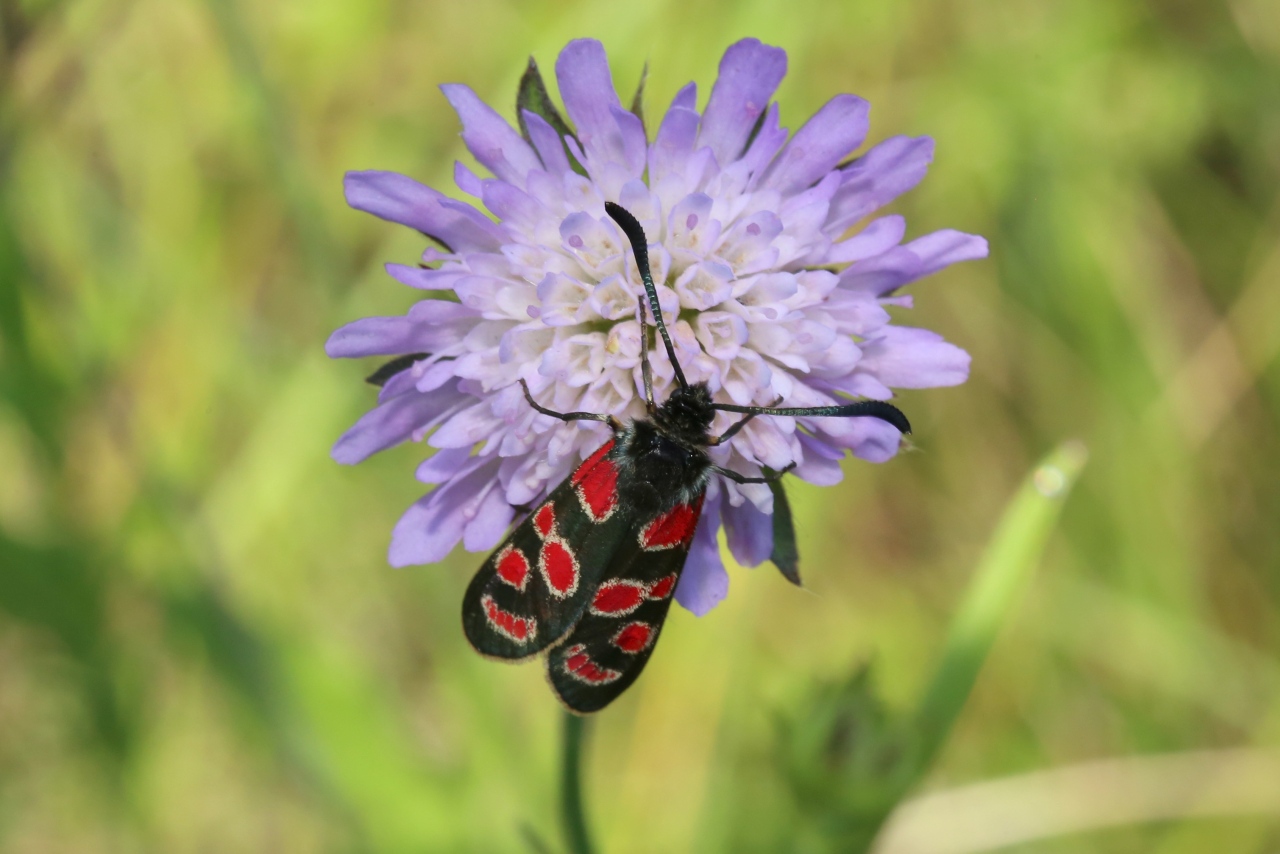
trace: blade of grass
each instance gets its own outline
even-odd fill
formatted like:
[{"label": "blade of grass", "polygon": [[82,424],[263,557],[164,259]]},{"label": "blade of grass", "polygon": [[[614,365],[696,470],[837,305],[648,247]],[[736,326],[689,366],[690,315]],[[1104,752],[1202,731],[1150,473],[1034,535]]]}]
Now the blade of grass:
[{"label": "blade of grass", "polygon": [[1028,476],[1009,504],[987,547],[952,624],[936,672],[916,712],[915,721],[919,738],[918,768],[922,774],[930,767],[967,700],[980,670],[1000,630],[1019,601],[1058,518],[1062,506],[1088,457],[1083,443],[1068,440],[1053,451]]}]

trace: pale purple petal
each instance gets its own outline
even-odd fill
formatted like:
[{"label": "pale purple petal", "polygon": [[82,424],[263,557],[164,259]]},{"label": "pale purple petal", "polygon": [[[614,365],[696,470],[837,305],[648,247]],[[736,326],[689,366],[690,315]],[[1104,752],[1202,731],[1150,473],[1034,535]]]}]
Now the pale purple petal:
[{"label": "pale purple petal", "polygon": [[541,240],[549,227],[551,236],[556,234],[555,218],[547,208],[534,198],[513,185],[504,181],[487,181],[482,192],[482,198],[486,207],[502,220],[509,223],[520,232],[536,240]]},{"label": "pale purple petal", "polygon": [[553,175],[561,175],[572,170],[560,136],[552,126],[540,116],[525,109],[523,115],[530,138],[545,167],[546,171]]},{"label": "pale purple petal", "polygon": [[478,176],[468,167],[460,161],[455,161],[454,168],[454,180],[458,187],[473,197],[480,197],[483,186],[482,179]]},{"label": "pale purple petal", "polygon": [[842,287],[878,295],[885,295],[909,283],[934,273],[954,263],[987,257],[988,247],[986,240],[978,236],[951,230],[941,230],[927,235],[876,256],[853,264],[840,274],[840,283]]},{"label": "pale purple petal", "polygon": [[420,482],[436,484],[444,483],[460,475],[471,459],[471,448],[461,448],[459,449],[441,449],[437,450],[420,464],[415,472],[415,476]]},{"label": "pale purple petal", "polygon": [[751,132],[786,73],[788,57],[783,49],[764,45],[756,39],[748,37],[729,47],[719,65],[719,75],[713,87],[702,121],[698,145],[710,147],[718,163],[727,164],[740,157]]},{"label": "pale purple petal", "polygon": [[610,109],[621,138],[622,159],[617,162],[625,163],[633,174],[640,175],[644,170],[648,145],[643,123],[639,117],[619,106]]},{"label": "pale purple petal", "polygon": [[655,184],[667,176],[682,174],[689,157],[692,153],[698,130],[699,117],[695,110],[673,107],[664,117],[650,152],[650,164],[651,182]]},{"label": "pale purple petal", "polygon": [[465,84],[444,84],[440,88],[463,124],[462,138],[469,151],[499,179],[522,186],[529,171],[543,168],[540,159],[520,135],[494,110],[486,104]]},{"label": "pale purple petal", "polygon": [[332,459],[343,464],[355,464],[375,453],[407,440],[418,430],[449,412],[467,398],[451,386],[425,395],[414,391],[405,393],[381,403],[363,416],[336,442],[331,451]]},{"label": "pale purple petal", "polygon": [[743,566],[753,567],[770,558],[773,546],[772,516],[762,512],[750,501],[744,501],[737,507],[726,501],[722,507],[722,517],[728,546],[736,561]]},{"label": "pale purple petal", "polygon": [[336,330],[326,343],[326,354],[332,358],[351,358],[375,355],[398,355],[416,352],[434,352],[456,343],[475,318],[475,312],[463,305],[441,300],[424,300],[417,303],[407,316],[362,318]]},{"label": "pale purple petal", "polygon": [[742,157],[738,165],[751,173],[761,173],[786,142],[788,137],[788,130],[779,126],[779,109],[777,103],[770,105],[758,134]]},{"label": "pale purple petal", "polygon": [[401,283],[417,289],[428,290],[448,290],[453,288],[457,281],[470,273],[464,269],[437,269],[390,263],[383,265],[387,273]]},{"label": "pale purple petal", "polygon": [[452,251],[467,252],[495,252],[507,240],[502,228],[468,206],[461,205],[461,210],[441,193],[398,173],[371,170],[348,172],[344,178],[344,189],[347,202],[351,207],[370,213],[383,219],[408,226],[442,242]]},{"label": "pale purple petal", "polygon": [[806,433],[798,432],[797,436],[803,450],[803,459],[792,472],[797,477],[809,483],[820,486],[829,486],[840,482],[844,478],[839,462],[844,455],[843,449],[837,448]]},{"label": "pale purple petal", "polygon": [[863,358],[857,369],[870,373],[887,386],[901,388],[925,388],[959,385],[968,378],[970,357],[964,350],[947,342],[939,334],[924,329],[895,326],[886,326],[879,338],[863,343]]},{"label": "pale purple petal", "polygon": [[832,202],[827,224],[828,233],[838,233],[913,187],[923,178],[933,157],[934,143],[931,138],[898,136],[879,143],[843,170],[844,182]]},{"label": "pale purple petal", "polygon": [[472,506],[464,509],[464,518],[469,517],[464,529],[463,544],[467,551],[486,551],[495,547],[502,539],[510,525],[515,513],[514,508],[506,501],[505,493],[495,476],[486,494],[477,502],[472,501]]},{"label": "pale purple petal", "polygon": [[930,275],[954,263],[985,258],[988,254],[988,242],[982,237],[948,229],[944,229],[923,236],[905,244],[904,248],[914,253],[921,260],[920,277]]},{"label": "pale purple petal", "polygon": [[898,246],[880,255],[852,264],[839,275],[841,287],[877,296],[886,294],[918,278],[923,275],[924,263],[919,257],[904,246]]},{"label": "pale purple petal", "polygon": [[568,114],[574,125],[576,137],[583,147],[588,158],[621,163],[625,161],[625,147],[613,109],[623,109],[614,87],[603,45],[594,39],[580,39],[570,42],[560,53],[556,65],[556,74],[561,96]]},{"label": "pale purple petal", "polygon": [[696,616],[703,616],[727,596],[729,578],[721,559],[717,536],[720,525],[720,498],[707,496],[686,563],[675,593],[676,602]]},{"label": "pale purple petal", "polygon": [[394,567],[434,563],[444,558],[463,537],[466,520],[465,513],[470,501],[492,486],[500,463],[498,458],[473,457],[471,462],[451,481],[436,488],[410,507],[393,529],[388,561]]},{"label": "pale purple petal", "polygon": [[423,333],[429,333],[431,328],[414,323],[404,316],[390,317],[368,317],[354,321],[333,332],[325,345],[326,354],[332,358],[355,358],[376,355],[398,355],[424,351],[419,340]]},{"label": "pale purple petal", "polygon": [[794,136],[765,173],[761,186],[777,190],[785,194],[803,190],[827,175],[843,158],[859,146],[865,138],[868,128],[869,105],[864,99],[851,95],[836,95],[816,113]]},{"label": "pale purple petal", "polygon": [[444,449],[470,447],[494,434],[501,426],[502,420],[492,413],[492,408],[487,401],[482,401],[466,408],[454,415],[431,437],[430,444],[434,447]]},{"label": "pale purple petal", "polygon": [[858,233],[849,239],[833,245],[824,259],[824,263],[833,264],[856,262],[877,256],[897,246],[905,233],[905,219],[898,215],[890,215],[874,220]]},{"label": "pale purple petal", "polygon": [[680,89],[674,97],[670,109],[681,109],[696,110],[697,92],[697,86],[695,82],[690,82]]},{"label": "pale purple petal", "polygon": [[821,424],[812,425],[815,436],[828,443],[850,449],[854,455],[869,462],[880,463],[887,461],[895,455],[901,441],[901,434],[890,424],[875,417],[840,418],[823,419]]}]

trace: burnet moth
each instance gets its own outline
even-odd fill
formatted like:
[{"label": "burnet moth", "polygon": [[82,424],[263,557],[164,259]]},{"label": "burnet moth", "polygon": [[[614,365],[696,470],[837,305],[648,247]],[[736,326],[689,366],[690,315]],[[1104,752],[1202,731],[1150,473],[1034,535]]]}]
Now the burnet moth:
[{"label": "burnet moth", "polygon": [[[608,423],[615,434],[520,522],[477,572],[463,598],[462,621],[467,640],[484,656],[517,662],[545,651],[548,676],[555,693],[571,711],[585,715],[606,707],[636,680],[649,659],[662,628],[689,551],[710,477],[717,474],[738,483],[770,483],[778,495],[783,470],[764,477],[747,477],[714,465],[706,450],[727,441],[756,415],[881,418],[905,434],[911,428],[902,412],[888,403],[868,400],[817,408],[780,408],[715,403],[706,384],[686,381],[665,324],[649,268],[647,242],[641,225],[627,210],[609,201],[605,210],[628,237],[655,325],[673,369],[676,387],[661,405],[654,402],[646,334],[640,357],[648,416],[624,425],[609,415],[586,412],[557,413],[538,404],[521,379],[527,403],[542,414],[565,421],[592,420]],[[423,356],[415,353],[389,364],[368,379],[378,385]],[[745,415],[718,437],[709,433],[717,410]],[[789,579],[798,581],[792,556],[789,568],[779,564]],[[638,305],[642,330],[646,328],[645,296]]]}]

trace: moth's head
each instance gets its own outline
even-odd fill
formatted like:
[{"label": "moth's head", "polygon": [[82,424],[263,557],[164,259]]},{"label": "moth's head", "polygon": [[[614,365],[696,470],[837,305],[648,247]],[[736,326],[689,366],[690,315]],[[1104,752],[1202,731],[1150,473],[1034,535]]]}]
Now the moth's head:
[{"label": "moth's head", "polygon": [[710,391],[704,382],[686,386],[676,386],[659,408],[653,420],[658,426],[692,444],[705,444],[710,427],[715,415]]}]

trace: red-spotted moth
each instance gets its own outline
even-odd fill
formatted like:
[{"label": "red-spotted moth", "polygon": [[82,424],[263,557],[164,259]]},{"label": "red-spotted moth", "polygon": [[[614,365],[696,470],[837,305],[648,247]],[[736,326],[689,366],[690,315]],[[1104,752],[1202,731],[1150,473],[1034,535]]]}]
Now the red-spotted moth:
[{"label": "red-spotted moth", "polygon": [[[638,221],[621,206],[606,202],[605,209],[629,239],[654,321],[673,368],[676,387],[660,406],[654,401],[647,349],[642,347],[642,372],[648,416],[625,425],[608,415],[585,412],[557,413],[538,404],[521,381],[528,404],[539,412],[564,421],[593,420],[607,423],[615,434],[523,519],[478,571],[463,597],[462,622],[468,641],[484,656],[515,661],[544,653],[552,687],[568,709],[581,714],[602,710],[637,679],[653,651],[686,560],[710,477],[715,473],[739,483],[775,482],[786,470],[760,479],[714,466],[705,449],[727,441],[756,415],[855,417],[879,417],[906,434],[910,423],[896,407],[877,400],[814,408],[774,408],[716,403],[705,383],[687,383],[665,325],[650,272],[646,237]],[[716,410],[746,415],[715,438],[709,432]],[[392,362],[369,379],[379,383],[423,356],[417,353]],[[639,312],[644,326],[645,298],[640,298]]]}]

